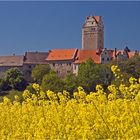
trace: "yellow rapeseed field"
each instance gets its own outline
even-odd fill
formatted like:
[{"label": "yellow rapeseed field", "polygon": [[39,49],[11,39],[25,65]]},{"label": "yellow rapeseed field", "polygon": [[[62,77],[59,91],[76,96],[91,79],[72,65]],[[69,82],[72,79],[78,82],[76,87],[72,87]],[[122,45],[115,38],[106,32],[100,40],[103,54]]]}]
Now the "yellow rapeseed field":
[{"label": "yellow rapeseed field", "polygon": [[[136,139],[140,138],[140,80],[131,77],[129,80],[129,85],[120,84],[119,86],[113,85],[108,86],[108,93],[105,92],[101,85],[96,85],[96,92],[92,92],[87,95],[82,87],[78,87],[78,91],[73,93],[74,98],[70,98],[69,93],[65,91],[59,93],[55,93],[51,91],[43,92],[38,84],[33,84],[33,88],[36,90],[36,94],[33,94],[26,90],[23,93],[24,100],[21,104],[19,101],[19,97],[15,95],[15,101],[11,102],[8,98],[4,97],[3,102],[0,103],[0,139],[18,140],[19,139],[23,140],[26,139],[32,140],[61,139],[77,140],[78,139]],[[116,66],[112,66],[112,70],[118,80],[123,80],[123,76],[122,76],[118,67]]]}]

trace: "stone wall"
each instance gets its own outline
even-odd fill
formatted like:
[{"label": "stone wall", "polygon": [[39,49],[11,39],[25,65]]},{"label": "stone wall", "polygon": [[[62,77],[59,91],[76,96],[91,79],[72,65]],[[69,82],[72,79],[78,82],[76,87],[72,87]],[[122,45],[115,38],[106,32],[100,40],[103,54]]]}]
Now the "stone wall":
[{"label": "stone wall", "polygon": [[73,71],[73,61],[71,60],[67,60],[69,61],[48,61],[49,64],[52,70],[56,71],[56,72],[58,75],[59,76],[63,78],[69,73],[72,73]]},{"label": "stone wall", "polygon": [[33,64],[24,64],[22,69],[24,77],[27,82],[32,82],[32,80],[31,76],[33,68],[37,65]]},{"label": "stone wall", "polygon": [[91,15],[86,21],[82,29],[82,49],[85,50],[99,50],[97,49],[102,48],[103,50],[104,46],[104,27],[101,19],[101,17],[99,22],[98,20],[98,24],[95,20]]}]

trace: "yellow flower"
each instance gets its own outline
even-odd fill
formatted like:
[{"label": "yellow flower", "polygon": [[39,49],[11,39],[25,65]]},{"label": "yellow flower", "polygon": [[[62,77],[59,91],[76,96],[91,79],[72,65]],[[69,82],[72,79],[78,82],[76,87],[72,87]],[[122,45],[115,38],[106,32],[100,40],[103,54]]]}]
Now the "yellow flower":
[{"label": "yellow flower", "polygon": [[34,83],[32,86],[36,91],[39,91],[40,87],[39,84]]}]

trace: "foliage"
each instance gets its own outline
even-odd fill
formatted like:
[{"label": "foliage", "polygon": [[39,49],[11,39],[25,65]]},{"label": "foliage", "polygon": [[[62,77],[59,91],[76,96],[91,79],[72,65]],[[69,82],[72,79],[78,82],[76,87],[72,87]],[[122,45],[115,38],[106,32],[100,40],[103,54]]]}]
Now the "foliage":
[{"label": "foliage", "polygon": [[16,95],[19,96],[19,101],[22,102],[23,101],[22,92],[17,90],[13,90],[13,89],[9,91],[1,91],[6,93],[1,94],[0,98],[0,102],[2,102],[4,96],[8,98],[12,101],[13,101],[16,99],[14,98]]},{"label": "foliage", "polygon": [[127,61],[124,62],[124,64],[123,68],[125,72],[136,78],[139,78],[140,76],[140,56],[137,56],[137,55],[133,57],[132,58],[127,60]]},{"label": "foliage", "polygon": [[[119,84],[121,85],[109,85],[107,94],[101,85],[96,85],[96,91],[89,94],[87,94],[82,87],[78,87],[78,91],[73,93],[74,98],[70,98],[69,93],[65,91],[57,93],[49,90],[47,92],[43,92],[41,87],[37,84],[33,84],[33,87],[37,94],[33,94],[27,90],[24,91],[23,94],[24,101],[21,103],[17,94],[13,102],[6,97],[3,98],[3,102],[0,105],[0,139],[140,139],[140,112],[139,114],[140,107],[140,79],[136,79],[131,77],[129,80],[129,85]],[[123,80],[123,76],[117,66],[112,66],[111,68],[117,80]]]},{"label": "foliage", "polygon": [[32,72],[32,76],[33,80],[39,83],[41,83],[42,80],[44,76],[45,75],[49,73],[51,69],[49,65],[45,64],[47,65],[43,65],[39,64],[41,65],[37,65],[33,68]]},{"label": "foliage", "polygon": [[3,90],[1,91],[8,89],[9,87],[9,85],[7,84],[9,84],[5,79],[1,78],[0,79],[0,90]]},{"label": "foliage", "polygon": [[110,83],[112,76],[112,72],[111,74],[110,67],[108,65],[98,64],[94,64],[94,62],[90,59],[80,65],[78,73],[79,86],[80,84],[85,90],[89,92],[95,90],[95,86],[98,84],[100,84],[104,86],[104,87],[108,85]]},{"label": "foliage", "polygon": [[36,92],[34,88],[33,89],[33,84],[31,83],[26,87],[26,91],[27,90],[33,94],[36,94]]},{"label": "foliage", "polygon": [[59,78],[57,74],[53,71],[49,72],[51,73],[45,75],[43,78],[41,86],[43,90],[43,91],[52,90],[56,92],[62,91],[64,87],[64,83],[62,79]]},{"label": "foliage", "polygon": [[72,93],[74,92],[72,91],[75,91],[77,89],[78,83],[77,77],[73,74],[71,73],[69,73],[64,80],[64,85],[65,83],[64,89],[69,92]]},{"label": "foliage", "polygon": [[90,60],[86,60],[88,61],[82,63],[79,68],[78,72],[78,76],[79,84],[83,87],[85,87],[83,88],[87,91],[92,91],[95,84],[95,78],[97,77],[98,80],[97,74],[96,76],[95,71],[94,69],[95,65],[93,61],[89,59]]},{"label": "foliage", "polygon": [[140,56],[138,55],[136,55],[131,58],[127,59],[123,61],[115,60],[110,62],[109,64],[110,66],[113,65],[118,65],[119,66],[121,70],[123,75],[125,75],[127,79],[131,77],[139,78],[140,76]]},{"label": "foliage", "polygon": [[25,89],[26,85],[26,83],[25,79],[24,79],[22,74],[20,70],[17,68],[12,68],[8,70],[5,72],[5,77],[4,82],[5,80],[7,87],[8,85],[7,89],[11,88],[12,89],[22,90]]}]

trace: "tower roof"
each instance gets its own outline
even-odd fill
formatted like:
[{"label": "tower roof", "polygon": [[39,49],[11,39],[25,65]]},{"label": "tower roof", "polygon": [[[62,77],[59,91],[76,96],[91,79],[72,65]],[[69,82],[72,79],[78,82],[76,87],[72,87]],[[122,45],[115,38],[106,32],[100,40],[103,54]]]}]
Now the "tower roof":
[{"label": "tower roof", "polygon": [[86,19],[85,24],[84,22],[84,26],[94,26],[100,22],[101,20],[101,16],[88,16]]}]

